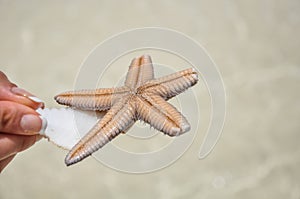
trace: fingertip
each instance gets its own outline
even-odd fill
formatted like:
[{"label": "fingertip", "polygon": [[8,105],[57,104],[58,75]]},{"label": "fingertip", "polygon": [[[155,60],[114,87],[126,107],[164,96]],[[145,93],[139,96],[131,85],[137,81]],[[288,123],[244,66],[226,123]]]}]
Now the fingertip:
[{"label": "fingertip", "polygon": [[13,102],[5,101],[0,101],[0,132],[22,135],[32,135],[43,134],[47,126],[47,121],[38,113],[34,110],[31,108],[24,105]]},{"label": "fingertip", "polygon": [[23,115],[20,121],[20,125],[22,129],[26,132],[30,133],[31,132],[36,132],[35,134],[39,133],[39,134],[43,135],[47,125],[47,120],[43,117],[39,115],[31,114],[25,114],[27,115]]},{"label": "fingertip", "polygon": [[12,94],[13,94],[18,98],[17,101],[19,101],[23,104],[25,105],[29,105],[31,107],[35,109],[42,108],[44,108],[44,102],[39,98],[35,96],[29,92],[24,89],[14,86],[10,89],[10,90]]},{"label": "fingertip", "polygon": [[44,116],[39,115],[40,119],[41,119],[42,123],[39,133],[39,135],[45,136],[43,135],[45,135],[45,131],[47,127],[48,123],[46,119],[47,118],[42,117]]}]

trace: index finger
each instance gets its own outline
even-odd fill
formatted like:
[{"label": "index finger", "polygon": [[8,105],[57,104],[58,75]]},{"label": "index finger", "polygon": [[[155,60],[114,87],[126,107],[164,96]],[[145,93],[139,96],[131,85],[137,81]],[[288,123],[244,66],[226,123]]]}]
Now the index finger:
[{"label": "index finger", "polygon": [[34,109],[42,108],[44,107],[44,103],[38,98],[34,96],[34,95],[23,89],[19,88],[14,84],[9,81],[7,77],[4,73],[0,71],[0,101],[11,101],[22,104],[26,106],[30,107]]}]

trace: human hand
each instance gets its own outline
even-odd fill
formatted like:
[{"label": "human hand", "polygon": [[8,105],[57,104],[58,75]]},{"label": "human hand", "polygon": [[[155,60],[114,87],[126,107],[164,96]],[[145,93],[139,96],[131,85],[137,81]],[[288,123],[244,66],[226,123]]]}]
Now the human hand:
[{"label": "human hand", "polygon": [[35,110],[44,107],[44,103],[36,97],[31,94],[23,89],[19,88],[14,84],[10,82],[4,73],[0,71],[0,172],[4,169],[17,153],[22,151],[33,145],[37,141],[43,137],[41,135],[46,127],[46,120],[41,117]]}]

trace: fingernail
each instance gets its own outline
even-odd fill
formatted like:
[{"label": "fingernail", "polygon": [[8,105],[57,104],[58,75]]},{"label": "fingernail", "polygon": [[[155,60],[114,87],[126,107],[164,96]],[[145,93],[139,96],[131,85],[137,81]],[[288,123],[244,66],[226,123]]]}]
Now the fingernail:
[{"label": "fingernail", "polygon": [[41,116],[39,116],[42,121],[42,126],[40,131],[39,132],[40,135],[45,135],[45,131],[47,126],[47,122],[46,118],[45,118]]},{"label": "fingernail", "polygon": [[42,135],[43,135],[47,125],[47,123],[46,119],[41,116],[30,114],[26,115],[24,115],[21,120],[20,123],[21,128],[25,131],[37,132]]},{"label": "fingernail", "polygon": [[35,102],[39,103],[43,103],[43,101],[37,97],[33,96],[29,96],[28,98]]},{"label": "fingernail", "polygon": [[17,87],[12,87],[11,90],[14,94],[21,96],[27,97],[30,96],[34,96],[32,94],[25,90],[21,88]]},{"label": "fingernail", "polygon": [[27,91],[21,88],[17,87],[12,87],[11,89],[12,93],[16,94],[17,95],[25,97],[37,103],[39,103],[41,108],[44,107],[44,102],[40,99]]},{"label": "fingernail", "polygon": [[33,101],[40,104],[39,107],[40,108],[44,108],[44,102],[42,100],[37,97],[33,96],[29,96],[28,98]]}]

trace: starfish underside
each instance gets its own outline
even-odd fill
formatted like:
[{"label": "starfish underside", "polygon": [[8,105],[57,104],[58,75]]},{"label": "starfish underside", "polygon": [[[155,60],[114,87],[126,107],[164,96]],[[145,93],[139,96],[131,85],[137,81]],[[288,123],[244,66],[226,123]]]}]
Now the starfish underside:
[{"label": "starfish underside", "polygon": [[91,90],[82,90],[65,92],[55,96],[55,100],[60,104],[69,106],[84,110],[107,111],[103,118],[99,120],[95,126],[71,149],[65,159],[65,164],[70,165],[76,163],[87,157],[102,147],[116,136],[122,132],[126,132],[137,120],[141,120],[149,124],[156,129],[170,136],[177,136],[190,130],[190,126],[186,118],[173,106],[167,102],[167,100],[181,93],[190,87],[196,84],[198,80],[197,72],[192,68],[184,70],[159,78],[155,79],[151,57],[147,55],[133,59],[129,67],[124,86],[113,88],[103,88]]}]

